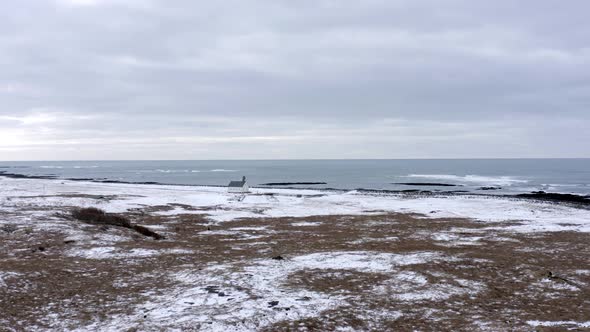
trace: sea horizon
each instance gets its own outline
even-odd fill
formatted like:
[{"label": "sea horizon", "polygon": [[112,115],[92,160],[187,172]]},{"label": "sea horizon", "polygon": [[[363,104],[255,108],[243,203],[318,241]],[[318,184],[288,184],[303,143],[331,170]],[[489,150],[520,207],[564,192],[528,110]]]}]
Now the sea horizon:
[{"label": "sea horizon", "polygon": [[286,159],[264,160],[90,160],[48,161],[0,161],[0,169],[5,174],[13,174],[26,176],[69,180],[110,181],[130,183],[147,183],[173,185],[203,185],[222,186],[245,175],[252,186],[293,187],[297,188],[353,190],[357,189],[403,191],[416,190],[437,192],[517,194],[538,191],[586,195],[590,195],[590,158],[498,159],[472,159]]},{"label": "sea horizon", "polygon": [[297,161],[316,160],[320,161],[327,160],[548,160],[571,159],[590,159],[590,157],[486,157],[458,158],[449,157],[447,158],[264,158],[242,159],[170,159],[41,159],[19,160],[0,160],[0,163],[7,162],[70,162],[81,161],[85,162],[94,161]]}]

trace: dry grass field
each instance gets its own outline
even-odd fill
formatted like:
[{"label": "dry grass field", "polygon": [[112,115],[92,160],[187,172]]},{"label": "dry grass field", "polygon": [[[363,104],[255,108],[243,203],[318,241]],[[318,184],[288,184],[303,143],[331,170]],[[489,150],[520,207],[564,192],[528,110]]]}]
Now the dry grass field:
[{"label": "dry grass field", "polygon": [[[183,206],[187,213],[166,216],[159,212],[178,208],[173,204],[134,209],[120,215],[165,237],[157,240],[128,228],[82,222],[70,217],[76,206],[39,207],[30,224],[5,224],[0,233],[0,331],[77,330],[162,331],[176,329],[184,331],[231,331],[254,330],[277,331],[386,330],[451,331],[557,331],[586,329],[590,317],[590,234],[581,232],[519,233],[509,231],[515,222],[489,224],[461,218],[426,218],[419,214],[375,213],[368,215],[342,215],[274,218],[244,218],[220,223],[210,222],[202,208]],[[25,209],[1,213],[0,218],[10,220],[24,213],[35,214],[31,205]],[[35,226],[40,221],[53,227]]]}]

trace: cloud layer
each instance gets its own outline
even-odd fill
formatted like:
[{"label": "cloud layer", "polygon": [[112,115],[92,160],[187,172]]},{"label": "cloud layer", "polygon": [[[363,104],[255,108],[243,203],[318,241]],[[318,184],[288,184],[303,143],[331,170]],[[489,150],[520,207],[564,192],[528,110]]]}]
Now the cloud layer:
[{"label": "cloud layer", "polygon": [[231,1],[71,0],[42,1],[25,0],[1,5],[0,26],[0,160],[55,159],[211,159],[310,158],[590,157],[590,70],[590,21],[586,20],[590,5],[583,0],[564,2],[541,0],[479,2],[464,0],[377,0]]}]

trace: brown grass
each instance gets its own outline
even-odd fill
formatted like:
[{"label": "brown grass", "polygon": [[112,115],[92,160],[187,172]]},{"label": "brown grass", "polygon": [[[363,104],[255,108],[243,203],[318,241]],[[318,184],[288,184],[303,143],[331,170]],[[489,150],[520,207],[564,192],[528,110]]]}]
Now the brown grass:
[{"label": "brown grass", "polygon": [[[328,331],[343,328],[368,331],[475,331],[479,330],[506,331],[558,331],[565,327],[532,327],[525,323],[530,320],[587,322],[590,318],[590,274],[576,272],[590,270],[590,234],[574,232],[523,234],[489,229],[490,224],[461,219],[424,219],[414,215],[397,214],[243,219],[213,224],[203,215],[190,213],[171,216],[152,215],[154,207],[147,207],[132,214],[120,215],[131,223],[141,218],[142,225],[165,227],[169,241],[147,241],[137,236],[114,245],[125,252],[137,248],[162,251],[162,255],[132,259],[92,259],[66,256],[66,252],[72,248],[90,248],[92,244],[64,242],[64,235],[35,231],[30,234],[19,231],[9,234],[0,232],[0,265],[4,271],[18,272],[19,276],[4,278],[5,287],[0,287],[0,328],[52,330],[45,316],[54,315],[71,322],[70,330],[98,320],[107,321],[118,315],[133,315],[136,308],[151,299],[147,294],[160,295],[177,290],[178,282],[168,276],[176,271],[197,271],[211,264],[226,264],[237,271],[251,262],[281,256],[287,264],[293,257],[314,253],[348,251],[402,254],[420,252],[436,252],[458,259],[451,261],[435,261],[400,267],[397,272],[417,273],[428,279],[428,286],[445,285],[460,287],[456,280],[474,280],[484,285],[478,294],[458,294],[445,300],[402,301],[372,290],[391,278],[390,274],[316,268],[299,270],[286,277],[281,286],[286,289],[307,290],[328,296],[346,297],[345,305],[321,312],[317,316],[290,320],[282,297],[266,297],[262,306],[285,311],[286,319],[260,329],[270,331]],[[434,240],[432,236],[448,232],[464,237],[481,236],[478,246]],[[97,225],[111,214],[95,209],[81,213],[84,222]],[[202,284],[218,292],[226,292],[227,285]],[[113,227],[107,231],[119,236],[127,230],[122,227]],[[187,254],[178,255],[167,253],[169,249],[187,249]],[[247,227],[242,233],[256,238],[242,237],[229,231]],[[316,223],[305,227],[292,225],[301,222]],[[91,234],[98,230],[84,226],[83,231]],[[400,313],[401,317],[382,315],[378,313]],[[45,251],[26,250],[43,245]],[[154,330],[166,330],[166,326],[155,326]],[[189,331],[200,328],[183,326]],[[396,287],[392,285],[391,295],[396,293]],[[218,312],[226,314],[224,307]]]},{"label": "brown grass", "polygon": [[153,237],[156,241],[165,237],[143,226],[137,225],[133,225],[129,219],[123,216],[106,212],[100,209],[93,207],[87,208],[80,208],[73,210],[71,214],[73,218],[87,223],[99,225],[107,225],[121,227],[131,229],[145,236]]},{"label": "brown grass", "polygon": [[94,207],[87,208],[82,208],[76,209],[72,211],[72,217],[78,220],[93,224],[118,226],[120,227],[131,228],[131,222],[125,217],[114,214],[109,214],[102,210]]}]

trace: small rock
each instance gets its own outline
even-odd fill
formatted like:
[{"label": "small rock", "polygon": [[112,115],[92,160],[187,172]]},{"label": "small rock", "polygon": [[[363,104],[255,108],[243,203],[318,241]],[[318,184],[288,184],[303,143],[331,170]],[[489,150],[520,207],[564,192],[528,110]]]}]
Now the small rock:
[{"label": "small rock", "polygon": [[490,186],[486,187],[480,187],[479,190],[489,191],[492,190],[500,190],[503,188],[499,187]]},{"label": "small rock", "polygon": [[207,292],[211,294],[214,293],[219,293],[219,287],[217,286],[208,286],[204,288]]},{"label": "small rock", "polygon": [[279,303],[279,301],[270,301],[269,303],[268,301],[269,307],[273,307],[278,305]]},{"label": "small rock", "polygon": [[17,229],[17,227],[15,225],[11,224],[4,224],[1,229],[5,232],[10,234],[11,233],[15,232]]},{"label": "small rock", "polygon": [[285,260],[283,259],[285,258],[280,255],[272,257],[273,260]]}]

